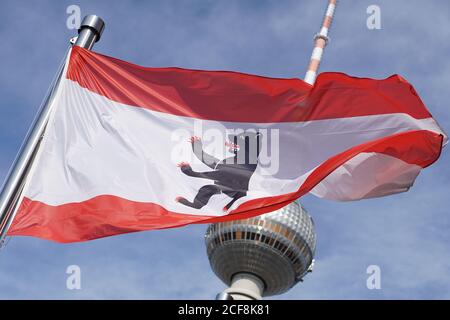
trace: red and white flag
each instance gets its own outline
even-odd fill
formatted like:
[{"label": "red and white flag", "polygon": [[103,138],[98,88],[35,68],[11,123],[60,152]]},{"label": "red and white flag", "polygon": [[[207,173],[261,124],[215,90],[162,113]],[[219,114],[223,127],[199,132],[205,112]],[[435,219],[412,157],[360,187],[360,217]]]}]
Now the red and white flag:
[{"label": "red and white flag", "polygon": [[397,75],[381,80],[351,77],[341,73],[322,73],[313,87],[299,79],[276,79],[234,72],[189,70],[176,68],[145,68],[74,46],[66,64],[45,135],[25,186],[23,200],[8,235],[34,236],[61,242],[75,242],[129,232],[250,217],[280,208],[309,192],[319,197],[343,201],[383,196],[408,190],[421,170],[436,161],[446,140],[445,135],[408,82]]}]

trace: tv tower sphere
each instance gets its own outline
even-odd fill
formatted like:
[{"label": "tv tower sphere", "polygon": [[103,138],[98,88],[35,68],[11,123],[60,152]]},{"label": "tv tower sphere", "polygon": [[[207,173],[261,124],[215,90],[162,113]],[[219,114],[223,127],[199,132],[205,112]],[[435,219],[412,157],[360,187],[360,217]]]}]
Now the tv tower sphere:
[{"label": "tv tower sphere", "polygon": [[[294,202],[289,205],[273,212],[252,218],[211,224],[208,228],[205,237],[207,252],[211,267],[215,274],[225,283],[231,287],[223,292],[233,295],[234,293],[242,298],[257,299],[286,292],[304,277],[306,273],[312,270],[313,260],[316,244],[316,239],[313,220],[300,204]],[[243,290],[232,290],[233,287],[243,287]]]}]

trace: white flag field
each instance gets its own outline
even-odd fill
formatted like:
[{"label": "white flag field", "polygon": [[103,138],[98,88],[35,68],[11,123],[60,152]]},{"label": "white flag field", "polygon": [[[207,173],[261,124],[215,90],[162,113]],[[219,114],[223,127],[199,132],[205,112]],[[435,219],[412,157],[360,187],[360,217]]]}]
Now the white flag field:
[{"label": "white flag field", "polygon": [[174,68],[146,68],[77,47],[72,47],[52,107],[52,113],[42,142],[26,183],[19,210],[8,234],[33,236],[60,242],[83,241],[123,233],[245,218],[269,212],[282,207],[308,193],[331,200],[345,201],[384,196],[406,191],[411,187],[420,171],[436,161],[447,138],[411,85],[404,79],[396,75],[380,80],[353,77],[340,73],[322,73],[313,87],[299,79],[279,79],[226,71],[205,71]]}]

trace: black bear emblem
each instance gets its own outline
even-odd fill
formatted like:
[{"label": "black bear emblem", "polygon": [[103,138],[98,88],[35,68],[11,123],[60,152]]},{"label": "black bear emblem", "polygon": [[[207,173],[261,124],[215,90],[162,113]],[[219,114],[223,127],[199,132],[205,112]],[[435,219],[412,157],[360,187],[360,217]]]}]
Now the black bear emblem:
[{"label": "black bear emblem", "polygon": [[223,193],[233,199],[222,209],[226,211],[239,199],[247,195],[250,179],[257,167],[262,140],[262,134],[258,132],[247,132],[228,136],[230,142],[224,143],[234,155],[221,161],[213,156],[203,151],[202,141],[197,137],[191,137],[190,142],[194,153],[197,158],[213,170],[206,172],[195,172],[188,163],[184,162],[178,164],[184,174],[193,177],[213,180],[214,184],[204,186],[200,188],[192,203],[183,197],[178,197],[174,200],[184,205],[197,209],[199,209],[206,205],[212,196]]}]

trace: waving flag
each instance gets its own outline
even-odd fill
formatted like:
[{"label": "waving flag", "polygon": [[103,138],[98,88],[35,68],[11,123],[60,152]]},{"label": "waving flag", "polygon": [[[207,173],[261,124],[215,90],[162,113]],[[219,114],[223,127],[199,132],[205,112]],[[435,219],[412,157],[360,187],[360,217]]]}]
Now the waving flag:
[{"label": "waving flag", "polygon": [[409,83],[398,75],[382,80],[356,78],[340,73],[322,73],[313,87],[299,79],[280,79],[223,71],[202,71],[173,68],[145,68],[74,46],[67,62],[44,138],[24,190],[24,197],[9,234],[34,236],[61,242],[81,241],[128,232],[244,218],[278,209],[309,192],[319,197],[344,201],[388,195],[408,190],[421,170],[437,160],[446,137]]}]

